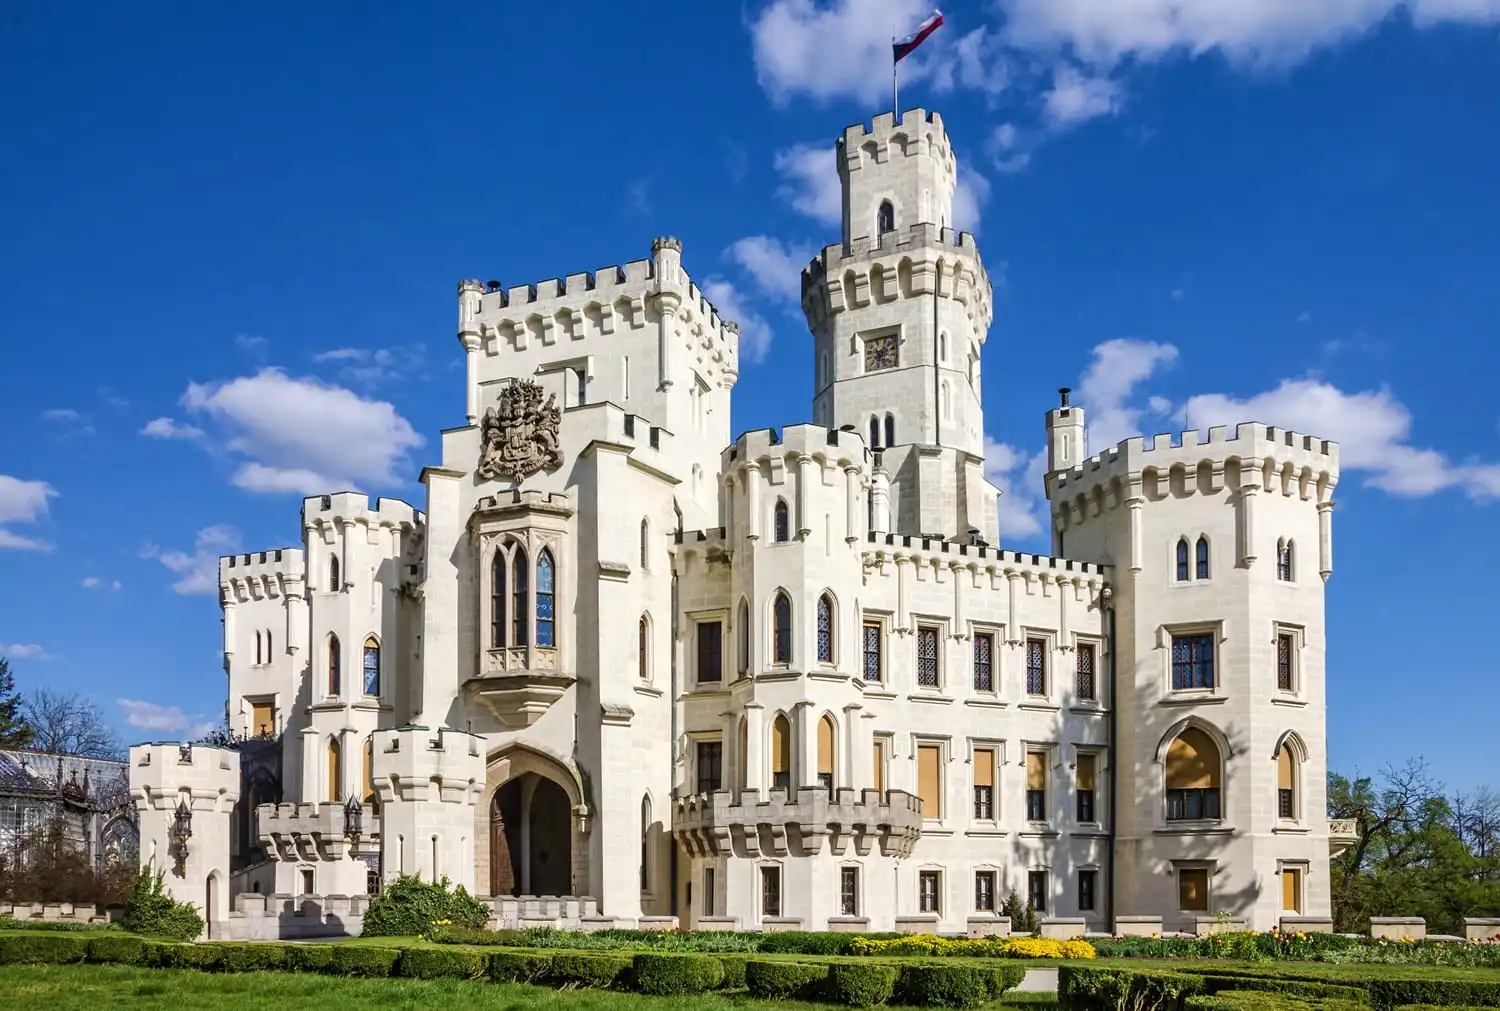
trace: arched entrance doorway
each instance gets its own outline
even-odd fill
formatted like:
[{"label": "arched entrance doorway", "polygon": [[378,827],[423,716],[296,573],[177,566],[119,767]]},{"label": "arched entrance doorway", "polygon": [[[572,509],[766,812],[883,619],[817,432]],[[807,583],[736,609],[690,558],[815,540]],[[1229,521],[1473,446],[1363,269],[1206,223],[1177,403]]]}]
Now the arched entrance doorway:
[{"label": "arched entrance doorway", "polygon": [[561,785],[544,775],[529,770],[505,782],[493,795],[490,811],[490,895],[539,895],[559,896],[572,894],[572,805],[568,794]]}]

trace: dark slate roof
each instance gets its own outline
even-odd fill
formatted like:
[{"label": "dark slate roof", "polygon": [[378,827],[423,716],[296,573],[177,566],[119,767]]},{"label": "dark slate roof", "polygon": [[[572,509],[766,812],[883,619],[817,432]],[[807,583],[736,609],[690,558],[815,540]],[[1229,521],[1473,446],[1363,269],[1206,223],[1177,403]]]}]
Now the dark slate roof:
[{"label": "dark slate roof", "polygon": [[60,783],[65,800],[96,810],[104,810],[118,806],[129,799],[127,763],[123,761],[51,754],[30,751],[0,750],[0,797],[56,797]]}]

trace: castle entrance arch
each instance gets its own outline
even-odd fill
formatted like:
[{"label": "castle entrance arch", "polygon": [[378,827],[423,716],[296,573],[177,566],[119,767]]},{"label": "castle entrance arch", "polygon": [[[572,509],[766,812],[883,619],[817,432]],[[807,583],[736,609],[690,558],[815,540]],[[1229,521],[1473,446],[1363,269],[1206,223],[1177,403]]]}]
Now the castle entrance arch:
[{"label": "castle entrance arch", "polygon": [[525,747],[514,747],[491,759],[487,776],[487,866],[479,866],[478,881],[487,882],[491,896],[559,896],[579,894],[577,885],[583,848],[580,830],[583,811],[577,777],[557,760]]}]

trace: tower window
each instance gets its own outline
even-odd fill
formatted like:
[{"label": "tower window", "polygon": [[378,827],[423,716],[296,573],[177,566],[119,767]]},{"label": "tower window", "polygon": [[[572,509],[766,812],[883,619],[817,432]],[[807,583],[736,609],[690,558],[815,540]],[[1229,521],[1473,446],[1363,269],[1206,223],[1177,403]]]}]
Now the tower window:
[{"label": "tower window", "polygon": [[974,690],[978,691],[989,692],[994,690],[992,665],[993,653],[993,635],[988,633],[976,633],[973,639],[974,644],[973,659]]},{"label": "tower window", "polygon": [[1196,579],[1205,580],[1209,578],[1209,545],[1205,536],[1200,536],[1196,544]]},{"label": "tower window", "polygon": [[1190,579],[1189,556],[1189,549],[1187,539],[1182,537],[1177,544],[1176,551],[1176,580],[1184,583]]},{"label": "tower window", "polygon": [[918,658],[917,675],[918,686],[936,688],[939,684],[939,654],[938,646],[939,636],[938,629],[930,626],[920,626],[918,630],[917,647]]},{"label": "tower window", "polygon": [[1076,648],[1076,694],[1078,699],[1092,701],[1096,698],[1095,659],[1095,647],[1091,644],[1080,644]]},{"label": "tower window", "polygon": [[340,565],[339,558],[335,555],[330,558],[329,575],[329,592],[341,592],[342,588]]},{"label": "tower window", "polygon": [[363,649],[363,693],[368,696],[380,696],[380,680],[381,655],[380,645],[377,639],[372,636],[365,641]]},{"label": "tower window", "polygon": [[1284,692],[1292,692],[1294,688],[1294,637],[1288,633],[1282,633],[1277,635],[1277,690]]},{"label": "tower window", "polygon": [[789,508],[785,499],[778,499],[774,509],[773,523],[774,527],[774,541],[779,542],[785,542],[789,540]]},{"label": "tower window", "polygon": [[895,230],[895,214],[893,204],[888,199],[880,204],[877,214],[877,234],[883,235]]},{"label": "tower window", "polygon": [[895,444],[895,421],[893,415],[888,413],[885,417],[885,445],[889,447]]},{"label": "tower window", "polygon": [[863,643],[864,681],[879,683],[882,679],[882,637],[882,625],[877,621],[866,621],[863,626]]},{"label": "tower window", "polygon": [[503,648],[506,644],[505,604],[506,598],[506,560],[504,554],[497,551],[492,559],[490,604],[491,610],[491,649]]},{"label": "tower window", "polygon": [[778,592],[773,603],[773,662],[779,664],[787,664],[791,663],[792,645],[792,622],[790,597],[784,592]]},{"label": "tower window", "polygon": [[878,417],[872,417],[869,424],[870,434],[870,448],[875,449],[881,448],[881,432],[880,421]]},{"label": "tower window", "polygon": [[833,602],[830,594],[826,593],[819,597],[817,612],[817,658],[820,663],[830,664],[834,663],[833,634]]},{"label": "tower window", "polygon": [[328,639],[328,696],[336,696],[340,694],[341,686],[341,651],[338,636],[331,633]]},{"label": "tower window", "polygon": [[544,549],[539,556],[537,567],[536,612],[536,642],[538,646],[551,648],[555,646],[554,623],[554,563],[550,551]]},{"label": "tower window", "polygon": [[1201,820],[1218,820],[1221,816],[1221,759],[1218,747],[1206,732],[1196,727],[1188,727],[1169,745],[1165,765],[1166,821]]},{"label": "tower window", "polygon": [[529,594],[529,576],[527,555],[524,548],[517,546],[512,559],[512,607],[511,611],[512,631],[512,646],[526,646],[529,642],[528,626]]},{"label": "tower window", "polygon": [[1277,558],[1277,579],[1284,582],[1294,582],[1294,542],[1288,539],[1278,541]]},{"label": "tower window", "polygon": [[643,614],[638,620],[638,677],[642,680],[649,680],[650,676],[649,659],[649,619]]},{"label": "tower window", "polygon": [[1047,691],[1046,684],[1046,640],[1033,638],[1026,641],[1026,690],[1028,695],[1045,695]]},{"label": "tower window", "polygon": [[1207,690],[1215,687],[1213,635],[1206,633],[1172,636],[1172,690]]},{"label": "tower window", "polygon": [[698,621],[696,625],[697,679],[700,684],[721,683],[723,679],[722,656],[722,624],[718,621]]}]

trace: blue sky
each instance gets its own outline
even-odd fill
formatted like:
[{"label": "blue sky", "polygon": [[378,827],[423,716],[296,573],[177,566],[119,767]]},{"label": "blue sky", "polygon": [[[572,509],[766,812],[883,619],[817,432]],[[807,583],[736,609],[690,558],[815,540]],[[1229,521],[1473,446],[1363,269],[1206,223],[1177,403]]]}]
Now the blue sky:
[{"label": "blue sky", "polygon": [[[686,266],[742,329],[746,357],[734,404],[736,430],[808,419],[811,356],[795,302],[800,264],[836,234],[832,142],[842,129],[889,106],[889,40],[931,11],[915,0],[779,0],[738,4],[666,1],[400,11],[370,4],[262,5],[185,18],[174,4],[9,5],[0,17],[0,390],[9,432],[0,444],[0,643],[23,684],[77,689],[98,700],[130,739],[183,733],[217,717],[224,693],[213,570],[220,552],[295,544],[301,493],[348,485],[421,503],[416,474],[464,411],[453,285],[462,276],[524,283],[646,256],[655,234],[681,236]],[[963,159],[963,203],[998,289],[984,371],[991,470],[1009,491],[1001,517],[1007,546],[1045,549],[1036,457],[1056,386],[1072,385],[1091,410],[1095,450],[1129,435],[1252,418],[1340,440],[1344,460],[1328,599],[1330,765],[1354,773],[1422,754],[1451,786],[1500,785],[1489,640],[1500,551],[1500,404],[1493,394],[1500,298],[1499,0],[1174,0],[955,0],[943,28],[903,66],[902,102],[940,109]]]}]

